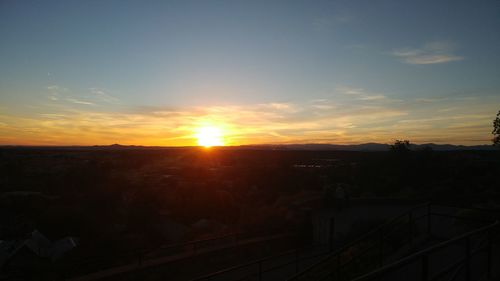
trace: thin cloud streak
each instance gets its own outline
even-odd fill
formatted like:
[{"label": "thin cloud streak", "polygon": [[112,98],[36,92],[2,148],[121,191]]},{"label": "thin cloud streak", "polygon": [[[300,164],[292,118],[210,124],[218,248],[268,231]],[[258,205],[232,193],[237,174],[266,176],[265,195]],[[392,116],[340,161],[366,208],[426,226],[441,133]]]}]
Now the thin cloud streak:
[{"label": "thin cloud streak", "polygon": [[438,64],[451,62],[456,61],[460,61],[464,59],[464,57],[456,55],[452,52],[455,50],[455,44],[449,42],[443,41],[435,41],[423,45],[421,48],[413,48],[405,47],[407,48],[397,49],[392,51],[392,55],[396,56],[401,62],[408,64],[424,65],[431,64]]},{"label": "thin cloud streak", "polygon": [[[230,145],[269,143],[353,143],[376,142],[387,143],[398,137],[404,137],[416,142],[426,142],[437,139],[450,143],[475,143],[469,140],[489,139],[491,119],[496,110],[495,105],[500,104],[500,97],[492,96],[484,100],[469,99],[465,97],[425,98],[402,100],[392,99],[390,93],[377,93],[358,88],[340,87],[335,89],[329,97],[302,102],[273,102],[264,104],[242,105],[231,105],[204,107],[120,107],[104,110],[98,106],[91,106],[59,100],[46,107],[44,111],[32,116],[0,115],[0,144],[86,145],[120,143],[125,144],[179,146],[196,144],[194,133],[196,128],[209,124],[220,126],[225,133],[225,142]],[[438,110],[452,108],[453,110]]]}]

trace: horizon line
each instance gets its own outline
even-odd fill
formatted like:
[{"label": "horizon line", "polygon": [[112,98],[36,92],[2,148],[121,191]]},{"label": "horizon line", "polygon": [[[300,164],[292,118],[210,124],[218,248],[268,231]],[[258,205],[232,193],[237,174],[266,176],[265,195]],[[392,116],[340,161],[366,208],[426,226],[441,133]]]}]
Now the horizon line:
[{"label": "horizon line", "polygon": [[[197,145],[164,146],[160,145],[151,145],[129,144],[124,144],[115,143],[111,144],[96,144],[90,145],[70,144],[60,145],[44,144],[40,145],[34,144],[0,144],[0,147],[48,147],[46,148],[55,147],[76,147],[74,148],[83,147],[110,147],[114,146],[129,147],[159,148],[203,148],[203,146]],[[304,146],[311,145],[339,146],[357,146],[370,144],[379,145],[385,145],[389,146],[393,143],[366,142],[366,143],[345,144],[327,143],[282,143],[274,144],[270,143],[256,144],[228,145],[216,146],[210,146],[214,148],[235,147],[268,146],[296,146],[300,145]],[[473,145],[459,144],[445,143],[423,142],[410,142],[410,145],[426,145],[449,146],[476,147],[474,146],[495,146],[492,144],[479,144]]]}]

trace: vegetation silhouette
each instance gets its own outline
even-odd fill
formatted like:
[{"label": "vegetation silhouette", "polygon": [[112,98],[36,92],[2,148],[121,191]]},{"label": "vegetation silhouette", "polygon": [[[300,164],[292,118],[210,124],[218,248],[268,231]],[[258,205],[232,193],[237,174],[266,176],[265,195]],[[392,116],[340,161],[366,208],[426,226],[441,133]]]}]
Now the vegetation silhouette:
[{"label": "vegetation silhouette", "polygon": [[397,140],[393,143],[395,144],[390,145],[390,150],[395,152],[404,153],[408,152],[410,151],[410,147],[411,145],[409,140]]},{"label": "vegetation silhouette", "polygon": [[500,146],[500,111],[499,111],[496,116],[496,117],[493,122],[493,128],[492,133],[494,136],[492,141],[494,146]]}]

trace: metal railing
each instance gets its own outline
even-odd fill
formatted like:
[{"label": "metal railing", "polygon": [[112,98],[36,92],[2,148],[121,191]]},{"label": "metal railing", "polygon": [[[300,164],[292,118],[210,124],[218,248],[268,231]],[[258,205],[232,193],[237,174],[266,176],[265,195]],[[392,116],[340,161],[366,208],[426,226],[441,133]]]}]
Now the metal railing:
[{"label": "metal railing", "polygon": [[154,257],[172,255],[176,255],[184,253],[188,253],[194,255],[200,250],[209,245],[220,244],[237,244],[242,234],[240,233],[233,233],[220,236],[194,240],[185,242],[168,244],[152,250],[138,250],[122,251],[108,255],[90,256],[86,258],[67,263],[66,266],[86,267],[95,268],[100,268],[133,263],[141,264],[146,259],[151,258],[150,254],[154,253]]},{"label": "metal railing", "polygon": [[[333,252],[331,238],[329,245],[315,245],[298,248],[229,268],[197,278],[192,280],[236,280],[282,280],[291,277],[287,280],[358,280],[370,280],[377,279],[393,270],[419,262],[423,264],[420,268],[430,278],[421,280],[437,280],[446,275],[459,275],[464,269],[464,265],[469,264],[472,256],[491,251],[490,240],[483,240],[482,244],[475,241],[463,242],[465,246],[468,242],[471,255],[444,267],[438,274],[429,266],[433,263],[429,262],[430,254],[444,247],[438,245],[450,245],[460,240],[460,236],[433,246],[427,243],[433,239],[437,243],[450,238],[444,238],[435,225],[439,225],[442,219],[478,222],[482,224],[491,223],[491,220],[475,217],[459,216],[456,211],[444,211],[438,209],[450,207],[426,203],[415,207],[380,225],[358,238]],[[218,237],[198,240],[185,243],[166,245],[159,251],[162,255],[168,252],[182,252],[194,255],[213,246],[225,244],[229,246],[238,244],[241,239],[250,236],[238,233]],[[412,257],[422,252],[408,256],[408,254],[423,244],[430,252],[425,256]],[[487,225],[466,234],[475,235],[482,229],[494,225]],[[490,255],[487,263],[491,263]],[[485,211],[480,209],[473,209],[477,211]]]},{"label": "metal railing", "polygon": [[[279,271],[287,271],[283,275],[292,276],[302,276],[305,272],[331,258],[333,247],[333,237],[330,235],[329,243],[323,245],[317,244],[319,251],[311,251],[312,246],[298,248],[275,255],[253,261],[209,274],[192,280],[215,280],[219,279],[228,280],[262,280]],[[384,227],[395,224],[400,223],[400,220],[409,216],[410,226],[415,221],[422,217],[415,217],[415,210],[425,208],[427,208],[429,204],[426,203],[415,207],[408,211],[388,221],[347,245],[342,247],[340,251],[346,249],[362,242],[373,233],[376,233]],[[412,225],[409,229],[410,233],[415,231]],[[383,260],[383,252],[380,252],[380,256]],[[281,262],[276,262],[281,258],[285,260]],[[331,221],[330,227],[331,232],[333,225]],[[413,234],[409,235],[413,238]],[[337,250],[333,255],[338,252]]]},{"label": "metal railing", "polygon": [[[294,276],[290,280],[352,280],[370,272],[375,272],[381,268],[387,268],[383,265],[390,264],[410,252],[419,244],[423,244],[429,248],[428,242],[448,239],[437,233],[439,227],[431,227],[437,223],[442,223],[443,218],[464,221],[472,221],[483,224],[492,223],[492,219],[484,219],[476,217],[458,216],[454,210],[442,211],[431,209],[447,208],[468,209],[426,203],[416,207],[383,224],[324,258],[323,260]],[[442,243],[451,243],[457,239],[452,239]],[[490,211],[476,208],[472,211]],[[427,267],[429,265],[428,261],[424,261]],[[418,279],[427,281],[432,279]],[[485,227],[491,227],[495,225],[489,225]],[[359,279],[363,280],[373,280],[371,279]],[[451,270],[459,266],[454,266]]]},{"label": "metal railing", "polygon": [[[242,280],[262,280],[266,274],[282,269],[286,269],[293,270],[294,273],[298,273],[301,269],[301,265],[310,260],[325,256],[330,253],[328,245],[317,244],[318,249],[321,249],[317,253],[307,254],[307,250],[311,250],[312,246],[302,247],[287,251],[260,259],[259,259],[222,270],[193,279],[191,281],[211,281],[224,276],[229,276],[232,274],[239,277],[229,278],[229,280],[239,281]],[[238,271],[246,271],[246,274],[239,274]],[[285,262],[279,262],[279,258],[283,258]]]},{"label": "metal railing", "polygon": [[[289,279],[290,280],[322,280],[330,278],[335,278],[338,280],[348,280],[356,273],[362,270],[369,271],[379,266],[383,265],[388,255],[407,244],[412,244],[417,233],[417,229],[414,225],[416,222],[426,218],[429,211],[429,204],[425,203],[417,206],[387,221],[351,242],[346,244],[317,263]],[[428,220],[425,225],[431,225]]]},{"label": "metal railing", "polygon": [[[353,281],[383,280],[383,278],[401,268],[414,264],[420,264],[419,275],[413,275],[415,280],[429,281],[442,280],[448,276],[449,278],[445,280],[451,281],[456,280],[462,270],[464,271],[464,278],[466,281],[477,280],[484,276],[472,276],[473,257],[484,251],[487,253],[486,258],[486,267],[484,274],[489,279],[492,274],[492,234],[500,224],[497,220],[494,223],[469,232],[438,244],[409,256],[358,278]],[[458,244],[462,244],[463,248],[463,258],[460,258],[443,267],[435,273],[432,273],[430,269],[430,258],[433,254],[451,247]],[[473,249],[473,239],[475,235],[481,235],[485,234],[485,238],[477,242],[476,249]],[[454,251],[450,251],[449,254],[455,254]],[[484,241],[486,241],[486,245],[482,245]],[[404,280],[411,280],[411,278],[407,278]]]},{"label": "metal railing", "polygon": [[[224,247],[234,247],[240,244],[244,241],[248,239],[271,236],[285,233],[271,232],[254,232],[250,233],[244,232],[238,232],[219,236],[201,239],[178,243],[169,244],[149,250],[121,251],[114,254],[98,256],[91,256],[86,258],[73,261],[66,261],[62,266],[62,274],[66,277],[81,275],[118,266],[131,265],[141,266],[145,261],[160,258],[178,256],[181,258],[187,258],[192,257],[204,252]],[[288,234],[295,232],[288,231]]]}]

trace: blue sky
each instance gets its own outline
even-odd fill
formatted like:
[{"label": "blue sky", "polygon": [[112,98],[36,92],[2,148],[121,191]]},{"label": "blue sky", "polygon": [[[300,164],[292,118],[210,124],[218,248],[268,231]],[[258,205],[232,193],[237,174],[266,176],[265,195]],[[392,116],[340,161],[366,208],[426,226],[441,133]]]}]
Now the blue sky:
[{"label": "blue sky", "polygon": [[225,128],[228,144],[311,142],[333,143],[390,142],[398,138],[409,138],[417,142],[477,144],[489,142],[491,122],[500,106],[500,2],[496,1],[398,1],[0,1],[0,144],[105,144],[114,142],[130,144],[179,145],[193,144],[193,129],[206,123]]}]

